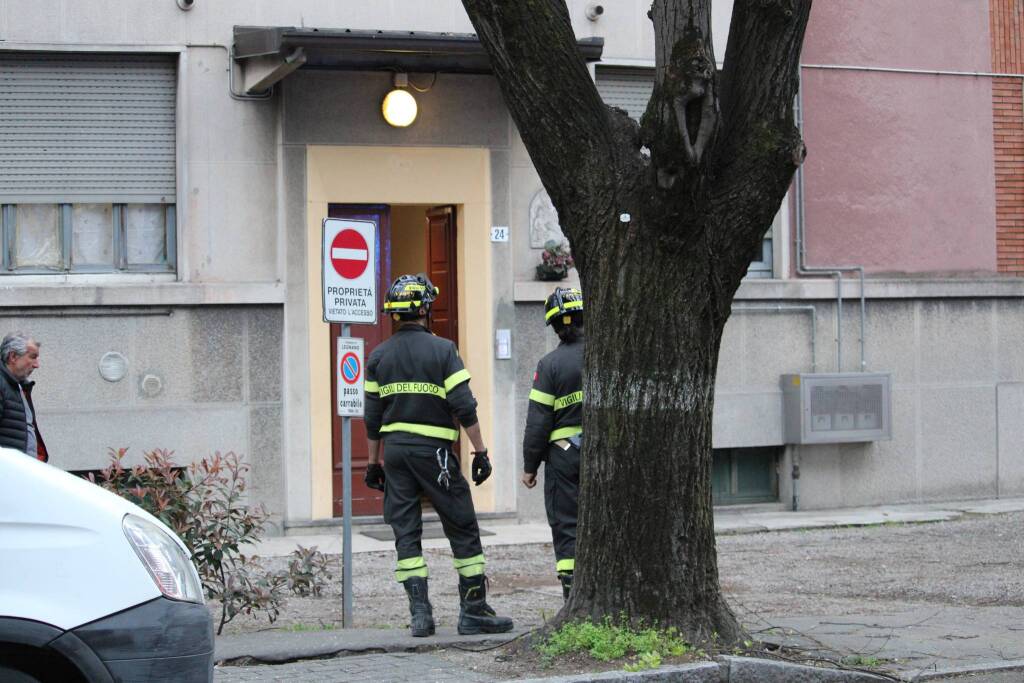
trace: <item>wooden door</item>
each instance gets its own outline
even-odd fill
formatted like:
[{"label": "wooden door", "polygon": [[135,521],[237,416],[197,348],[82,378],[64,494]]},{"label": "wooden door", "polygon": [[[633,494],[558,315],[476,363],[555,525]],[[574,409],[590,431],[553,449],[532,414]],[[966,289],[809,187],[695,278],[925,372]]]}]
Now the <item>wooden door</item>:
[{"label": "wooden door", "polygon": [[[378,234],[376,260],[378,272],[378,310],[382,307],[383,297],[390,283],[390,219],[388,206],[360,206],[331,204],[328,208],[328,216],[334,218],[346,218],[374,221],[378,226]],[[362,418],[352,418],[351,423],[352,467],[352,515],[381,515],[382,509],[383,493],[367,487],[363,481],[368,461],[365,424]],[[341,444],[342,436],[342,419],[335,414],[337,370],[337,338],[341,333],[341,324],[330,324],[329,338],[332,375],[331,385],[332,437],[332,489],[333,515],[339,518],[342,514],[343,481]],[[391,333],[391,324],[385,316],[379,316],[377,325],[356,324],[350,325],[350,336],[364,339],[365,357]]]},{"label": "wooden door", "polygon": [[[451,340],[458,346],[458,303],[456,253],[456,215],[454,206],[440,206],[427,211],[427,265],[429,278],[440,290],[438,297],[431,307],[431,329],[434,334]],[[456,439],[452,450],[458,455],[460,451],[460,440]]]},{"label": "wooden door", "polygon": [[458,345],[458,311],[456,253],[456,219],[455,208],[450,206],[432,208],[427,212],[428,226],[428,277],[441,290],[432,307],[431,329],[436,335],[450,339]]}]

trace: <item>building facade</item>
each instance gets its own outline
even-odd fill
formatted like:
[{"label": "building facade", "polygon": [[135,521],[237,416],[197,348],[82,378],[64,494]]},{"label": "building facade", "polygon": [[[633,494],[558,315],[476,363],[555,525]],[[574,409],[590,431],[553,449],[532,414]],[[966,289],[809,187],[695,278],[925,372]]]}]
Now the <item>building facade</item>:
[{"label": "building facade", "polygon": [[[251,462],[251,494],[271,511],[280,531],[328,522],[341,512],[340,421],[334,415],[335,340],[341,329],[323,322],[321,303],[321,228],[325,217],[357,217],[378,224],[380,283],[408,271],[428,271],[444,292],[444,335],[456,339],[470,372],[496,474],[474,492],[479,512],[530,519],[543,517],[541,494],[518,487],[519,447],[534,364],[556,341],[543,324],[542,303],[553,285],[533,279],[543,244],[560,236],[556,219],[459,1],[366,3],[320,0],[277,3],[234,0],[0,0],[0,201],[3,205],[2,326],[29,331],[43,343],[36,404],[54,465],[77,471],[101,468],[110,448],[129,447],[133,463],[149,448],[172,448],[183,463],[220,451],[239,451]],[[871,0],[855,5],[818,2],[812,12],[803,55],[800,114],[809,156],[739,291],[723,340],[714,426],[716,500],[720,503],[762,502],[809,508],[1024,494],[1024,354],[1018,342],[1024,329],[1024,204],[1021,200],[1020,16],[1011,0],[912,2],[902,6]],[[889,375],[890,439],[796,445],[786,430],[785,375],[867,372]],[[638,116],[653,78],[653,37],[642,1],[614,0],[597,13],[589,2],[568,2],[580,46],[604,99]],[[381,101],[399,76],[418,102],[418,118],[407,128],[391,127],[381,117]],[[361,485],[362,430],[353,428],[354,510],[372,519],[380,502]],[[731,2],[715,3],[715,44],[723,60]],[[382,322],[352,329],[371,346],[389,333]],[[860,410],[834,408],[829,421]]]}]

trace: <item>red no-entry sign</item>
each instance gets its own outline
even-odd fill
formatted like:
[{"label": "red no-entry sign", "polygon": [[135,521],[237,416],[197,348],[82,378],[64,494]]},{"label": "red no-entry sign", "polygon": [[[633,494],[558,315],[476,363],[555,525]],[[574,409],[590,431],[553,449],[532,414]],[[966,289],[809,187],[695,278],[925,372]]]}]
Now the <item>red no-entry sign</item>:
[{"label": "red no-entry sign", "polygon": [[350,219],[328,218],[323,221],[322,258],[322,272],[324,322],[340,323],[377,324],[377,250],[376,246],[377,224],[373,221]]},{"label": "red no-entry sign", "polygon": [[349,279],[358,278],[365,270],[369,261],[369,251],[366,241],[360,233],[352,229],[344,229],[336,235],[331,244],[331,261],[335,270],[342,278]]}]

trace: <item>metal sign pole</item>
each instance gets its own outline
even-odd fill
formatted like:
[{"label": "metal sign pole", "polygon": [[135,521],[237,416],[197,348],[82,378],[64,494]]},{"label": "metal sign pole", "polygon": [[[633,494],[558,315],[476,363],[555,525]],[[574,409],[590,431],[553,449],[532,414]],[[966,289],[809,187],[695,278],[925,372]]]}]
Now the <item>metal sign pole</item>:
[{"label": "metal sign pole", "polygon": [[327,217],[323,219],[322,230],[321,277],[324,322],[341,323],[341,333],[337,341],[339,365],[334,371],[334,383],[337,388],[337,414],[341,417],[343,547],[342,559],[343,603],[342,627],[352,628],[352,485],[351,418],[364,415],[363,369],[365,344],[363,338],[345,343],[345,354],[341,352],[344,339],[351,339],[351,323],[377,325],[377,265],[379,261],[378,223],[373,221]]},{"label": "metal sign pole", "polygon": [[[342,623],[344,629],[353,627],[352,618],[352,492],[351,425],[351,417],[345,416],[342,419],[342,465],[343,495],[343,555],[342,559],[343,601],[343,615]],[[350,337],[350,326],[347,322],[341,325],[341,337]]]}]

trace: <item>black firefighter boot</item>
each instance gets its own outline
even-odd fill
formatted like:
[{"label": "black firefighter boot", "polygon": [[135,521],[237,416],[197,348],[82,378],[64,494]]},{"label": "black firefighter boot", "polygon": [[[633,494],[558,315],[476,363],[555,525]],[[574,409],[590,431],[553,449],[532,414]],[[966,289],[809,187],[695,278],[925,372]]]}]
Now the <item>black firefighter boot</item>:
[{"label": "black firefighter boot", "polygon": [[570,594],[573,581],[573,572],[561,572],[557,575],[561,583],[563,592],[563,597],[564,601],[567,601]]},{"label": "black firefighter boot", "polygon": [[503,633],[509,631],[513,628],[513,622],[511,618],[497,616],[495,612],[486,602],[486,578],[483,574],[470,577],[459,576],[459,588],[461,607],[457,630],[460,635],[467,635],[485,633]]},{"label": "black firefighter boot", "polygon": [[428,580],[424,577],[411,577],[402,582],[409,597],[409,605],[411,616],[411,634],[415,637],[425,637],[435,634],[435,625],[432,615],[432,608],[428,596]]}]

